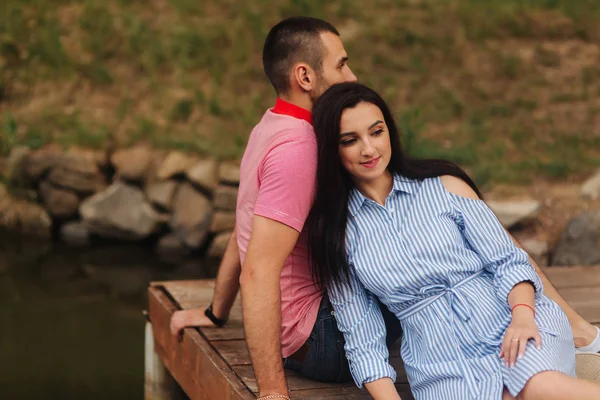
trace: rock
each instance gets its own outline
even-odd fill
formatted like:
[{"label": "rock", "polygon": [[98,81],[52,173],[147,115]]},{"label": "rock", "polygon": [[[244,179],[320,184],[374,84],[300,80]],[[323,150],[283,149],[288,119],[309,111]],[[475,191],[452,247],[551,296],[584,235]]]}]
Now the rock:
[{"label": "rock", "polygon": [[199,161],[187,171],[187,177],[189,181],[212,192],[218,186],[218,163],[213,158]]},{"label": "rock", "polygon": [[4,185],[0,184],[0,226],[6,229],[20,232],[38,237],[49,238],[51,235],[51,229],[52,221],[46,210],[39,204],[23,200],[18,200],[11,197]]},{"label": "rock", "polygon": [[214,197],[214,205],[216,210],[232,211],[236,211],[236,206],[238,190],[237,188],[228,186],[221,185],[215,190]]},{"label": "rock", "polygon": [[149,236],[157,231],[161,224],[161,217],[146,200],[142,190],[118,181],[105,190],[83,201],[80,207],[80,214],[83,221],[92,233],[105,237],[128,240],[140,240]]},{"label": "rock", "polygon": [[170,258],[181,258],[186,256],[190,254],[190,249],[187,247],[185,245],[178,235],[174,233],[170,233],[160,238],[156,246],[156,250],[161,256]]},{"label": "rock", "polygon": [[56,144],[51,144],[31,153],[30,153],[26,161],[26,173],[30,179],[36,182],[40,180],[51,168],[60,163],[63,157],[63,153],[61,147]]},{"label": "rock", "polygon": [[552,255],[551,266],[573,266],[596,265],[600,265],[600,211],[589,211],[580,214],[570,221],[565,229],[562,233]]},{"label": "rock", "polygon": [[79,154],[71,153],[63,156],[58,164],[51,169],[48,179],[51,183],[61,187],[73,190],[79,193],[83,193],[87,194],[96,193],[104,189],[106,186],[104,179],[95,161],[90,157],[84,154]]},{"label": "rock", "polygon": [[201,279],[212,278],[217,275],[218,268],[214,267],[215,263],[218,267],[218,262],[215,262],[215,259],[208,259],[205,257],[195,257],[187,259],[181,260],[177,263],[177,268],[173,270],[168,279],[178,280]]},{"label": "rock", "polygon": [[188,247],[197,248],[203,243],[208,233],[208,230],[212,217],[213,208],[209,200],[195,189],[189,182],[185,182],[180,187],[175,197],[172,219],[171,220],[171,229]]},{"label": "rock", "polygon": [[157,212],[156,214],[156,218],[159,225],[164,227],[168,227],[170,223],[171,219],[171,214],[169,213]]},{"label": "rock", "polygon": [[80,158],[84,158],[95,164],[98,168],[103,169],[107,167],[109,163],[109,158],[108,153],[104,150],[96,150],[88,148],[78,147],[72,147],[67,151],[66,156],[74,156]]},{"label": "rock", "polygon": [[4,157],[0,157],[0,177],[5,176],[5,175],[7,168],[7,159]]},{"label": "rock", "polygon": [[42,181],[40,184],[40,196],[46,208],[53,217],[61,219],[66,219],[74,217],[77,215],[80,202],[77,194],[72,191],[63,189],[52,185],[49,181]]},{"label": "rock", "polygon": [[214,238],[208,251],[208,257],[222,257],[227,247],[229,241],[231,237],[232,233],[230,230],[229,232],[225,232],[218,235]]},{"label": "rock", "polygon": [[116,171],[116,177],[132,182],[141,182],[145,181],[150,170],[153,156],[152,149],[147,146],[137,146],[132,148],[116,150],[111,157],[111,162],[114,166]]},{"label": "rock", "polygon": [[503,226],[508,229],[517,224],[524,224],[532,221],[538,216],[541,210],[541,205],[538,201],[532,200],[524,200],[520,201],[486,201],[487,204],[496,215]]},{"label": "rock", "polygon": [[63,241],[71,245],[81,246],[85,246],[89,245],[91,237],[90,231],[87,226],[83,222],[79,221],[73,221],[65,224],[61,226],[60,232],[60,236]]},{"label": "rock", "polygon": [[156,173],[157,180],[165,180],[175,176],[184,174],[189,169],[198,161],[198,157],[192,155],[188,155],[177,151],[172,151],[167,156],[160,164]]},{"label": "rock", "polygon": [[235,212],[228,212],[218,211],[214,213],[210,226],[210,233],[216,233],[221,232],[227,230],[231,230],[235,227],[236,217]]},{"label": "rock", "polygon": [[240,165],[233,163],[222,163],[219,168],[219,182],[223,183],[235,185],[239,185],[240,179]]},{"label": "rock", "polygon": [[594,200],[600,198],[600,169],[596,174],[589,179],[582,185],[581,190],[581,196],[584,198]]},{"label": "rock", "polygon": [[155,205],[162,209],[167,210],[172,210],[174,196],[178,189],[179,183],[173,180],[169,180],[163,181],[149,183],[146,188],[146,194],[150,202]]},{"label": "rock", "polygon": [[27,159],[30,153],[30,149],[25,146],[17,146],[12,148],[6,162],[6,171],[5,175],[9,181],[23,183],[27,177],[26,169],[26,165]]},{"label": "rock", "polygon": [[151,273],[149,269],[141,266],[133,268],[129,265],[121,265],[108,268],[91,265],[83,265],[82,270],[89,278],[92,281],[102,284],[107,287],[112,295],[119,297],[130,297],[139,296],[147,290],[148,284],[151,280]]},{"label": "rock", "polygon": [[520,241],[520,243],[525,251],[535,260],[537,264],[541,266],[545,266],[548,264],[547,259],[549,248],[548,243],[544,241],[533,239],[525,239]]}]

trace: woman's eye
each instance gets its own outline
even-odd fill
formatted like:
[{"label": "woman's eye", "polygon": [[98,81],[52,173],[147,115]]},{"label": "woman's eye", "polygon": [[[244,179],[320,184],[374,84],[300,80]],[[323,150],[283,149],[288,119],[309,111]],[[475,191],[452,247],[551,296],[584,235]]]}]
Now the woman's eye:
[{"label": "woman's eye", "polygon": [[349,140],[342,141],[341,140],[340,145],[345,146],[347,146],[352,144],[357,140],[355,139],[351,139]]},{"label": "woman's eye", "polygon": [[380,129],[374,132],[373,133],[372,135],[374,136],[378,136],[382,134],[383,133],[383,129]]}]

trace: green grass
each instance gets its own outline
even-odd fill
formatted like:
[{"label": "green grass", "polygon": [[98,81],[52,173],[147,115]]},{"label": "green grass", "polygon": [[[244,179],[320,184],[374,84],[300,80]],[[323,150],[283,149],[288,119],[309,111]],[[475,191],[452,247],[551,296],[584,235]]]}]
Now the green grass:
[{"label": "green grass", "polygon": [[[600,147],[591,132],[597,132],[597,104],[600,93],[600,68],[588,56],[600,43],[600,2],[593,0],[372,0],[367,7],[357,0],[326,2],[318,0],[203,0],[127,1],[77,0],[3,0],[0,10],[0,153],[6,155],[13,146],[24,144],[36,149],[49,142],[100,148],[112,143],[123,147],[142,140],[160,147],[198,152],[221,158],[240,157],[252,127],[275,98],[262,70],[260,50],[269,28],[283,17],[303,14],[325,18],[353,36],[343,38],[350,57],[350,65],[361,81],[375,88],[389,102],[403,131],[404,146],[415,156],[448,158],[468,168],[481,183],[526,183],[539,176],[555,179],[592,172],[600,158]],[[571,109],[587,117],[567,119]],[[578,45],[566,51],[558,51],[571,42]]]}]

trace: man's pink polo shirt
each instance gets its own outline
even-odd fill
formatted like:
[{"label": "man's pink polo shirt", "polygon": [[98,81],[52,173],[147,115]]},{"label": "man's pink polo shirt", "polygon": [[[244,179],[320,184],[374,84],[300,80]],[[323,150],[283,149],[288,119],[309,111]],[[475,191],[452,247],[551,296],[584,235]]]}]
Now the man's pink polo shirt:
[{"label": "man's pink polo shirt", "polygon": [[321,299],[323,294],[314,283],[308,261],[307,238],[303,228],[313,202],[317,161],[317,145],[312,125],[310,112],[278,98],[274,108],[267,110],[261,120],[252,131],[241,164],[241,176],[236,210],[237,238],[242,266],[244,261],[252,231],[253,215],[265,217],[287,225],[301,233],[292,252],[286,260],[281,273],[282,338],[282,357],[288,357],[297,351],[308,338],[315,323]]}]

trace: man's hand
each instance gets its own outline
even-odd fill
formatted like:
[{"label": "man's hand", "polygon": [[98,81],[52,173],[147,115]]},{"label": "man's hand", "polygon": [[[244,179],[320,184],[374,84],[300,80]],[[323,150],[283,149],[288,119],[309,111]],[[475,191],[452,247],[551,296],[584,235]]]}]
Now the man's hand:
[{"label": "man's hand", "polygon": [[[213,307],[213,314],[219,318],[226,318],[229,314],[239,289],[240,265],[239,251],[237,243],[237,227],[236,225],[229,241],[217,274],[215,290],[212,301]],[[215,327],[211,320],[205,316],[206,307],[202,308],[177,311],[173,314],[170,323],[170,328],[171,334],[179,340],[182,340],[183,329],[187,327]]]},{"label": "man's hand", "polygon": [[198,309],[180,310],[174,313],[170,322],[170,330],[172,335],[177,338],[178,341],[181,341],[183,336],[183,329],[187,327],[215,327],[211,320],[205,315],[206,308],[202,308]]}]

